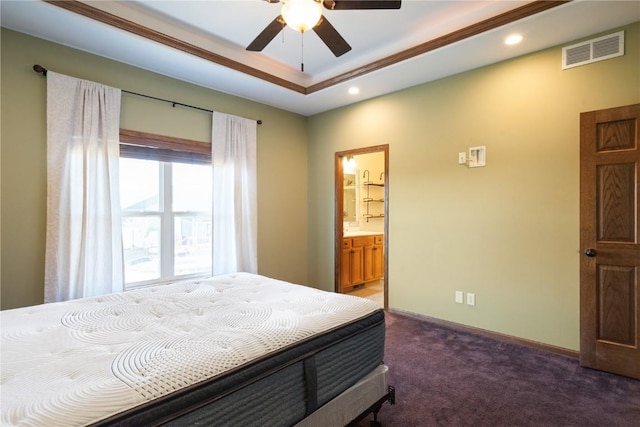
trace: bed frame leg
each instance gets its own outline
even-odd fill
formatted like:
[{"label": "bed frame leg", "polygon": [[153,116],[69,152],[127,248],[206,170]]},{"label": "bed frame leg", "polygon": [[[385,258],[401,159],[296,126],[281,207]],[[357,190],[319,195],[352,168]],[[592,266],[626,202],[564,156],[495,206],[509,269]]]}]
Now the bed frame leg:
[{"label": "bed frame leg", "polygon": [[388,386],[388,393],[385,399],[377,404],[373,410],[373,420],[370,421],[370,427],[382,427],[382,425],[377,419],[378,413],[382,407],[382,404],[387,400],[391,405],[395,405],[395,388],[392,386]]},{"label": "bed frame leg", "polygon": [[378,411],[374,411],[373,415],[374,419],[370,421],[370,427],[382,427],[382,425],[377,419],[377,415]]}]

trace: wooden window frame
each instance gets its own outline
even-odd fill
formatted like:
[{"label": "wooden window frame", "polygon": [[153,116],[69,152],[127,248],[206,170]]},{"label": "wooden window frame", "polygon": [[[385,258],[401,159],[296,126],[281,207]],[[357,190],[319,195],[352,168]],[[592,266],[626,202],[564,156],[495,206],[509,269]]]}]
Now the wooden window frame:
[{"label": "wooden window frame", "polygon": [[120,129],[120,156],[122,157],[160,161],[165,162],[175,162],[195,164],[211,164],[211,144],[207,142],[198,141],[166,136],[124,129]]}]

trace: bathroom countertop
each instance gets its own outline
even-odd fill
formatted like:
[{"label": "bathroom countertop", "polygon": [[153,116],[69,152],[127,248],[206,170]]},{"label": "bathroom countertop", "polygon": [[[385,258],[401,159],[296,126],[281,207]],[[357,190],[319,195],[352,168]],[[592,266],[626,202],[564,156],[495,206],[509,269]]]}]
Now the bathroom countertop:
[{"label": "bathroom countertop", "polygon": [[371,231],[350,231],[346,232],[343,232],[343,237],[352,237],[363,236],[376,235],[380,235],[384,234],[383,232]]}]

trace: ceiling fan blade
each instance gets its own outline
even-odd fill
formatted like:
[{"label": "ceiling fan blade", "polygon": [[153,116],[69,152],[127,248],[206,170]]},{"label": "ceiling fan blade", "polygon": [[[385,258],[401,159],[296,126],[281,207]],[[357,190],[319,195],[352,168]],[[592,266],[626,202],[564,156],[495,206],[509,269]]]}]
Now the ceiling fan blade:
[{"label": "ceiling fan blade", "polygon": [[402,1],[397,1],[391,0],[387,1],[381,0],[323,0],[324,7],[330,10],[355,10],[378,9],[400,9]]},{"label": "ceiling fan blade", "polygon": [[313,29],[320,38],[323,41],[336,57],[338,57],[346,53],[352,49],[350,45],[345,40],[323,15],[319,24],[314,27]]},{"label": "ceiling fan blade", "polygon": [[284,22],[282,16],[278,16],[269,24],[265,28],[247,47],[246,50],[253,51],[262,51],[275,37],[284,27]]}]

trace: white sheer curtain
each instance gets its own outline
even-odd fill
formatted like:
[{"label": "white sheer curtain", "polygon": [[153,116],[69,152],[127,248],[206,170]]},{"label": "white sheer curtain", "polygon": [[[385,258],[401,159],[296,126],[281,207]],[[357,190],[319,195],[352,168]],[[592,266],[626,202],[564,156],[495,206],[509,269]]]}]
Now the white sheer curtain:
[{"label": "white sheer curtain", "polygon": [[212,123],[213,206],[213,269],[213,275],[244,271],[257,274],[257,218],[256,159],[257,124],[255,120],[214,112]]},{"label": "white sheer curtain", "polygon": [[82,80],[48,71],[47,78],[47,222],[45,264],[45,302],[52,302],[123,291],[123,282],[120,206],[118,181],[120,90],[88,81]]}]

